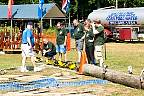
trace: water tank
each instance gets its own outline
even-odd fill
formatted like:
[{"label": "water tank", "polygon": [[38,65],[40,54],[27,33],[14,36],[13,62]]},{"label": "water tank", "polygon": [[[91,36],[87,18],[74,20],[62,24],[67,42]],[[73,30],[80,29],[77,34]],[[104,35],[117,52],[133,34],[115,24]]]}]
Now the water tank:
[{"label": "water tank", "polygon": [[117,25],[137,25],[144,24],[144,7],[141,7],[137,8],[127,8],[111,9],[103,9],[93,10],[93,12],[92,12],[88,15],[88,19],[94,20],[99,19],[101,20],[102,24],[106,24]]}]

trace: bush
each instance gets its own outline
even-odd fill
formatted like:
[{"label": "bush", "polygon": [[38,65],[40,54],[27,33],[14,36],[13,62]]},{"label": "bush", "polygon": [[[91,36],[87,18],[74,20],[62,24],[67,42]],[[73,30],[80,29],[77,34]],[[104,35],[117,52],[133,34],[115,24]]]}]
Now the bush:
[{"label": "bush", "polygon": [[4,31],[3,30],[2,26],[1,28],[0,26],[0,32]]},{"label": "bush", "polygon": [[[0,32],[6,32],[3,30],[7,29],[7,32],[11,32],[11,26],[7,26],[9,27],[0,27]],[[14,27],[12,28],[13,32],[19,33],[18,32],[20,31],[18,27]]]},{"label": "bush", "polygon": [[55,27],[51,27],[47,29],[43,29],[43,34],[45,35],[49,35],[56,34],[57,30]]}]

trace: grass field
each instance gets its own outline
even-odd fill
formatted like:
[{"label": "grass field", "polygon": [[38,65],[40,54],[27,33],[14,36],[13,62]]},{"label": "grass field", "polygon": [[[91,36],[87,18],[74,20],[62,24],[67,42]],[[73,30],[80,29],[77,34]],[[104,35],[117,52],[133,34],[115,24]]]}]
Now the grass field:
[{"label": "grass field", "polygon": [[121,43],[117,44],[119,43],[110,43],[106,45],[107,47],[107,55],[106,64],[112,69],[120,71],[127,72],[127,67],[131,65],[133,67],[133,71],[135,75],[136,74],[139,75],[141,71],[144,67],[144,44],[135,44]]},{"label": "grass field", "polygon": [[[109,68],[114,70],[121,71],[127,73],[127,68],[130,64],[133,68],[133,71],[134,75],[139,75],[141,71],[144,67],[144,44],[140,43],[136,44],[126,43],[107,43],[106,46],[106,55],[107,59],[105,60],[105,64],[109,66]],[[107,90],[104,92],[111,93],[106,95],[110,96],[144,96],[144,90],[140,90],[127,87],[122,85],[110,83],[110,84],[105,85],[101,87],[102,89]],[[21,66],[21,54],[6,54],[4,55],[0,55],[0,69],[6,69],[8,68]],[[68,52],[68,60],[75,61],[76,61],[77,55],[75,50],[70,51],[72,52]],[[14,72],[10,72],[7,74],[24,74],[17,71],[15,73],[15,70]],[[48,75],[48,71],[44,71],[44,72],[37,73],[37,74]],[[26,74],[35,74],[34,72],[29,72]],[[56,72],[56,70],[52,71],[49,72],[52,74],[52,72]]]}]

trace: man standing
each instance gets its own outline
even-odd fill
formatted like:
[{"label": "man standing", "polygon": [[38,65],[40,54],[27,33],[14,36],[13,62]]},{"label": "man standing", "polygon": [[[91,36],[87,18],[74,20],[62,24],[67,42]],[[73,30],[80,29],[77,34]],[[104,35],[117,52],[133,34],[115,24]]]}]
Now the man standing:
[{"label": "man standing", "polygon": [[100,67],[104,67],[104,62],[103,55],[102,51],[104,43],[105,43],[104,32],[104,28],[101,24],[101,21],[98,19],[93,22],[95,23],[92,23],[93,32],[95,35],[94,43],[95,49],[94,53],[96,61],[98,61],[100,65]]},{"label": "man standing", "polygon": [[42,40],[44,41],[43,50],[43,55],[46,57],[51,58],[49,59],[54,59],[54,57],[56,54],[56,48],[54,44],[46,39]]},{"label": "man standing", "polygon": [[37,67],[36,66],[35,64],[34,53],[33,49],[34,45],[34,37],[32,31],[32,22],[28,22],[27,27],[23,32],[22,37],[22,42],[21,46],[22,52],[22,63],[21,72],[25,72],[29,71],[27,70],[25,65],[26,59],[27,57],[31,57],[31,61],[34,67],[34,71],[37,72],[35,71],[39,71],[41,70]]},{"label": "man standing", "polygon": [[93,31],[91,27],[91,22],[88,18],[86,21],[85,19],[85,26],[84,24],[85,32],[86,32],[85,35],[85,49],[87,57],[88,63],[91,64],[95,64],[94,50],[94,38],[95,34],[94,36]]},{"label": "man standing", "polygon": [[74,36],[76,44],[76,48],[78,53],[78,58],[77,62],[80,63],[81,53],[81,52],[83,49],[84,39],[83,41],[84,37],[84,33],[85,34],[84,32],[84,28],[83,24],[79,23],[79,22],[76,18],[75,20],[74,18],[73,23],[75,27]]},{"label": "man standing", "polygon": [[64,27],[64,23],[62,23],[58,22],[57,25],[58,33],[57,31],[56,45],[56,52],[59,53],[59,59],[61,62],[63,53],[64,55],[64,59],[65,63],[67,61],[66,58],[67,60],[66,55],[66,47],[65,49],[66,44],[67,34],[66,36],[67,32],[66,29]]}]

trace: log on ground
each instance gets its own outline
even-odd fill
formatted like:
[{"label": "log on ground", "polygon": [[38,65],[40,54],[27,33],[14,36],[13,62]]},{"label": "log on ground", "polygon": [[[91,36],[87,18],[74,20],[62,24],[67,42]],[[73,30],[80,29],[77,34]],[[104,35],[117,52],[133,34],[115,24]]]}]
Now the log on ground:
[{"label": "log on ground", "polygon": [[116,83],[122,84],[127,86],[140,89],[144,89],[144,85],[142,81],[141,83],[140,76],[136,76],[131,74],[123,73],[125,72],[120,72],[109,69],[102,68],[94,65],[89,64],[85,64],[83,67],[83,73],[86,75],[88,75],[103,79]]}]

